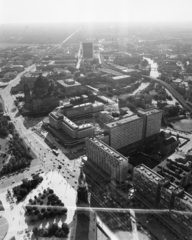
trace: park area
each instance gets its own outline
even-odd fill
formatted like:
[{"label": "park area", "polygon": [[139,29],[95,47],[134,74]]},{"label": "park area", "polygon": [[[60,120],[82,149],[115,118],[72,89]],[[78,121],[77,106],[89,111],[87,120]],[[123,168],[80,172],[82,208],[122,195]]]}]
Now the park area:
[{"label": "park area", "polygon": [[[76,192],[75,187],[68,184],[61,174],[55,171],[52,171],[39,175],[43,177],[43,181],[37,186],[37,188],[32,190],[23,200],[18,203],[13,194],[12,189],[8,189],[11,193],[9,199],[7,197],[7,191],[1,191],[0,198],[5,209],[2,213],[2,217],[6,219],[9,224],[9,228],[6,237],[3,239],[8,240],[15,235],[15,239],[34,239],[32,235],[33,228],[36,227],[39,229],[47,229],[55,223],[58,227],[62,228],[62,224],[65,223],[69,228],[69,234],[64,238],[59,239],[73,239],[71,235],[73,233],[74,221],[74,216],[76,208]],[[54,214],[50,217],[38,219],[31,219],[27,216],[26,211],[26,207],[29,203],[30,199],[35,199],[35,196],[39,196],[47,191],[47,189],[54,189],[54,193],[57,197],[62,202],[65,207],[67,211],[64,215]],[[0,220],[0,228],[7,225],[2,225]],[[2,235],[0,233],[0,238]]]}]

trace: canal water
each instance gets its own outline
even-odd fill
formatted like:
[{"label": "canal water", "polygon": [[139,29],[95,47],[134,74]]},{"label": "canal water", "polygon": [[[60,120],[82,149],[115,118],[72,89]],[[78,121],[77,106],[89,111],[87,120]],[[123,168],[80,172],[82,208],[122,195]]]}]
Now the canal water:
[{"label": "canal water", "polygon": [[192,119],[188,118],[190,119],[184,119],[178,120],[174,122],[171,122],[173,126],[174,129],[185,132],[192,132]]},{"label": "canal water", "polygon": [[156,78],[160,75],[157,69],[158,68],[158,64],[155,62],[153,62],[155,61],[149,58],[144,57],[144,59],[146,59],[149,63],[151,65],[151,69],[150,76]]}]

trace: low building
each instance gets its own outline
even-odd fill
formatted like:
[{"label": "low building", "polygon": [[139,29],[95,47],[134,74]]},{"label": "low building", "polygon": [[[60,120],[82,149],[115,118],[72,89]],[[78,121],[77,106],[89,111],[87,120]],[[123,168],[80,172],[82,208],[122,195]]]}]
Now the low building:
[{"label": "low building", "polygon": [[187,187],[185,186],[189,185],[191,178],[191,163],[184,163],[178,162],[170,159],[166,159],[158,165],[153,169],[155,171],[160,175],[168,179],[173,183],[178,186],[183,187]]},{"label": "low building", "polygon": [[99,112],[98,116],[100,121],[103,123],[108,123],[114,120],[114,118],[110,115],[108,111],[103,111]]},{"label": "low building", "polygon": [[81,85],[81,84],[73,79],[66,79],[64,80],[57,80],[57,82],[58,86],[64,89],[66,93],[68,91],[73,91],[78,89]]},{"label": "low building", "polygon": [[124,75],[120,76],[116,76],[111,78],[111,82],[115,84],[125,84],[128,83],[126,84],[130,83],[130,80],[131,76],[129,75]]},{"label": "low building", "polygon": [[160,148],[161,153],[165,156],[169,155],[174,152],[178,145],[178,144],[177,140],[173,137],[171,137],[169,138],[167,140],[167,138],[162,141]]}]

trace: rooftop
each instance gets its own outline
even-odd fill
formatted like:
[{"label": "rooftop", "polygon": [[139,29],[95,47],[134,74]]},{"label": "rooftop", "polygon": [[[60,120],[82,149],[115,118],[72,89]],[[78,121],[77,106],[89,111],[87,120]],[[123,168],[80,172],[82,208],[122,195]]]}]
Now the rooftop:
[{"label": "rooftop", "polygon": [[123,79],[127,79],[131,77],[130,75],[119,75],[121,76],[116,76],[112,78],[115,82],[116,81]]},{"label": "rooftop", "polygon": [[136,115],[132,115],[132,116],[120,119],[116,121],[109,123],[105,124],[108,128],[112,128],[116,127],[120,125],[126,124],[126,123],[141,119],[140,117]]},{"label": "rooftop", "polygon": [[82,85],[78,82],[74,80],[74,82],[71,86],[71,84],[69,85],[66,80],[71,81],[68,79],[64,80],[57,80],[57,82],[60,86],[61,85],[65,87],[74,86],[79,86]]},{"label": "rooftop", "polygon": [[138,111],[139,114],[152,115],[153,114],[160,113],[163,111],[158,109],[157,108],[147,109],[141,109],[141,107]]},{"label": "rooftop", "polygon": [[112,148],[100,140],[99,140],[96,138],[90,138],[89,140],[96,144],[97,145],[101,148],[105,150],[105,152],[109,154],[113,157],[116,158],[117,161],[120,162],[124,161],[128,161],[129,160],[118,152],[116,151]]},{"label": "rooftop", "polygon": [[73,122],[71,120],[64,116],[63,118],[63,122],[70,126],[70,127],[74,129],[78,129],[78,126]]},{"label": "rooftop", "polygon": [[149,168],[145,165],[143,164],[141,164],[137,166],[136,165],[135,169],[139,169],[146,177],[147,175],[147,178],[152,180],[156,182],[157,183],[163,182],[161,181],[165,178],[163,177],[154,171]]}]

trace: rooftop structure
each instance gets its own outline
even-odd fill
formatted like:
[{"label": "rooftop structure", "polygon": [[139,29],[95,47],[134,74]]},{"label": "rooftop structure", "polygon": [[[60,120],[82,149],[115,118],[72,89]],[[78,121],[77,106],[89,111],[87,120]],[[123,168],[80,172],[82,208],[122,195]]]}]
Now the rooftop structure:
[{"label": "rooftop structure", "polygon": [[66,79],[64,80],[57,80],[58,85],[63,88],[64,88],[65,91],[71,90],[75,90],[80,86],[82,85],[78,82],[72,79]]},{"label": "rooftop structure", "polygon": [[162,176],[163,176],[169,179],[178,186],[184,187],[188,185],[189,185],[191,177],[191,163],[181,164],[183,163],[178,163],[175,161],[170,159],[166,159],[158,165],[153,169],[155,171]]},{"label": "rooftop structure", "polygon": [[122,75],[118,76],[112,77],[112,80],[113,82],[118,84],[119,83],[124,83],[128,82],[131,77],[132,76],[126,75]]},{"label": "rooftop structure", "polygon": [[108,68],[102,68],[98,70],[100,71],[98,72],[108,74],[112,76],[123,76],[123,73],[118,72],[110,69]]}]

